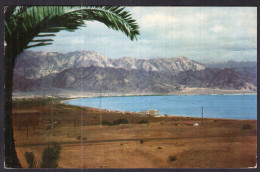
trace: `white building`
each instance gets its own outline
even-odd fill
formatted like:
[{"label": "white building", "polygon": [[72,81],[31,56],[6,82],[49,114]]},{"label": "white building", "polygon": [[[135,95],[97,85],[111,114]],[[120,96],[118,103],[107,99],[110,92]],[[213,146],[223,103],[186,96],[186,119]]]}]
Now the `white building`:
[{"label": "white building", "polygon": [[144,115],[148,115],[157,116],[158,114],[158,110],[150,109],[152,110],[145,111],[141,111],[140,114]]},{"label": "white building", "polygon": [[150,109],[152,110],[148,110],[148,114],[153,116],[157,116],[158,114],[158,110],[156,110]]}]

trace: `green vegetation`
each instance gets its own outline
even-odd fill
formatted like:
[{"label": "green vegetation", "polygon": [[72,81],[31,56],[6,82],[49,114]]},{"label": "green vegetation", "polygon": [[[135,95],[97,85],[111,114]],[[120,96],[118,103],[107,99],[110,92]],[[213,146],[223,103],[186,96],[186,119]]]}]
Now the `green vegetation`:
[{"label": "green vegetation", "polygon": [[254,127],[250,124],[243,124],[241,128],[243,130],[248,130],[253,128]]},{"label": "green vegetation", "polygon": [[[48,145],[44,150],[42,156],[42,158],[40,166],[42,168],[58,168],[58,162],[60,157],[61,147],[59,143],[55,143],[55,142]],[[28,168],[37,168],[37,162],[36,160],[33,152],[25,152],[24,156],[25,156],[26,161],[28,165]]]},{"label": "green vegetation", "polygon": [[126,124],[128,124],[128,120],[124,118],[120,118],[116,120],[113,122],[113,125]]},{"label": "green vegetation", "polygon": [[[85,20],[94,21],[98,21],[106,25],[107,27],[117,31],[121,31],[132,40],[137,39],[137,35],[139,35],[139,27],[135,20],[132,18],[131,14],[122,7],[108,6],[13,6],[4,6],[4,40],[5,44],[4,48],[5,52],[4,61],[4,69],[5,79],[4,83],[5,91],[4,95],[5,113],[5,163],[6,167],[13,167],[20,168],[21,166],[16,154],[13,134],[12,121],[12,100],[13,78],[13,73],[15,65],[15,61],[20,54],[25,50],[29,48],[49,45],[52,44],[53,39],[48,39],[61,30],[74,31],[80,27],[85,25]],[[34,38],[38,37],[38,39]]]},{"label": "green vegetation", "polygon": [[60,144],[56,143],[52,143],[47,147],[45,148],[43,153],[42,156],[42,161],[41,168],[58,168],[58,161],[60,157],[61,148]]},{"label": "green vegetation", "polygon": [[25,152],[24,156],[25,156],[26,161],[28,165],[28,168],[36,168],[37,166],[37,161],[36,160],[33,152]]},{"label": "green vegetation", "polygon": [[144,119],[142,119],[142,120],[137,123],[140,124],[146,124],[150,122]]},{"label": "green vegetation", "polygon": [[174,154],[173,156],[169,156],[168,159],[171,163],[172,162],[178,159],[177,158]]},{"label": "green vegetation", "polygon": [[106,120],[102,121],[102,125],[112,126],[115,125],[124,124],[128,124],[128,120],[124,118],[120,118],[115,120],[114,119],[113,123],[110,122]]},{"label": "green vegetation", "polygon": [[88,138],[79,136],[78,135],[77,140],[88,140],[86,139]]},{"label": "green vegetation", "polygon": [[103,122],[102,120],[102,125],[106,125],[111,126],[113,124],[108,121],[104,120]]}]

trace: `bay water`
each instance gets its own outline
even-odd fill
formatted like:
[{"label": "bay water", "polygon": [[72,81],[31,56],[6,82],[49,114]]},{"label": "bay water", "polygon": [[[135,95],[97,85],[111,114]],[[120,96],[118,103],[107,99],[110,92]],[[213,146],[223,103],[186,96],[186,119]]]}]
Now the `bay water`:
[{"label": "bay water", "polygon": [[213,118],[236,119],[257,119],[257,95],[171,95],[163,96],[143,96],[109,97],[105,97],[83,98],[78,99],[70,100],[66,102],[67,104],[86,107],[91,107],[110,110],[119,111],[123,111],[136,112],[145,111],[151,109],[157,109],[160,115],[178,116],[197,117],[201,117],[202,106],[203,107],[204,117],[207,118]]}]

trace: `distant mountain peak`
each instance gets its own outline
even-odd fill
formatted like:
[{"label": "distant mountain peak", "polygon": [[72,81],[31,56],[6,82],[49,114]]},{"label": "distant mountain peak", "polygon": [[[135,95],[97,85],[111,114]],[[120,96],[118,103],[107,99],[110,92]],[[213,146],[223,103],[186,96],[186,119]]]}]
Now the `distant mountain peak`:
[{"label": "distant mountain peak", "polygon": [[69,52],[69,53],[45,52],[42,51],[38,52],[26,51],[20,55],[16,62],[15,73],[23,76],[27,78],[39,78],[53,73],[57,73],[62,71],[66,69],[75,68],[95,66],[97,67],[122,68],[128,70],[136,69],[146,71],[175,72],[190,70],[196,71],[205,69],[206,67],[202,64],[183,56],[180,57],[164,58],[144,59],[128,57],[123,57],[118,59],[114,59],[103,56],[94,51],[90,51],[80,50],[82,51]]},{"label": "distant mountain peak", "polygon": [[257,62],[255,61],[246,61],[238,62],[240,61],[228,60],[230,61],[220,62],[212,62],[205,64],[207,66],[211,68],[236,68],[251,67],[255,67],[257,66]]},{"label": "distant mountain peak", "polygon": [[45,93],[53,93],[53,90],[75,91],[84,90],[90,92],[99,92],[101,91],[111,93],[166,93],[170,93],[174,91],[184,89],[185,87],[192,88],[208,88],[229,89],[253,91],[257,91],[257,71],[256,62],[227,62],[216,64],[225,69],[208,68],[205,64],[199,63],[184,56],[167,58],[140,59],[140,58],[123,57],[118,59],[114,59],[103,56],[93,51],[84,51],[79,51],[66,53],[50,52],[40,52],[26,51],[17,58],[14,74],[14,91],[33,91]]},{"label": "distant mountain peak", "polygon": [[190,60],[190,59],[184,56],[179,56],[181,57],[177,57],[177,59]]},{"label": "distant mountain peak", "polygon": [[97,54],[97,52],[89,50],[85,51],[86,50],[81,50],[77,52],[81,53],[92,54]]}]

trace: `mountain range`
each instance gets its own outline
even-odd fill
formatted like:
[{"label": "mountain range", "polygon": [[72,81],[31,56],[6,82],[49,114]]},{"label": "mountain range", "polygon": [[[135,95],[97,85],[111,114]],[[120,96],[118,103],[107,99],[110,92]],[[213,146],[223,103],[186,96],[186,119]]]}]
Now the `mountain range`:
[{"label": "mountain range", "polygon": [[44,90],[47,94],[55,90],[62,90],[85,91],[97,93],[101,92],[128,93],[158,93],[169,94],[175,91],[179,91],[186,88],[207,88],[231,90],[240,90],[257,91],[257,73],[256,62],[236,62],[236,66],[235,64],[227,61],[226,66],[215,64],[203,64],[185,57],[146,59],[141,59],[126,57],[118,59],[112,59],[98,54],[92,51],[77,51],[64,54],[60,53],[53,53],[26,51],[17,59],[14,74],[14,92],[28,92]]},{"label": "mountain range", "polygon": [[149,60],[126,57],[121,58],[117,59],[113,59],[100,55],[95,52],[91,51],[80,51],[72,52],[64,54],[55,52],[40,52],[26,51],[20,55],[16,62],[15,70],[14,72],[27,78],[32,79],[40,78],[47,75],[54,73],[58,73],[66,69],[84,67],[89,67],[93,66],[105,68],[107,67],[112,68],[122,68],[127,70],[138,69],[136,70],[153,71],[170,72],[192,70],[205,70],[205,65],[201,64],[186,57],[167,58],[147,59]]},{"label": "mountain range", "polygon": [[251,61],[237,62],[233,60],[228,60],[230,61],[216,63],[212,62],[211,63],[207,63],[206,66],[212,68],[222,68],[220,69],[229,68],[248,68],[252,67],[256,68],[257,67],[257,63],[255,61]]}]

